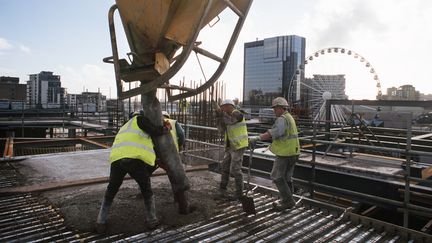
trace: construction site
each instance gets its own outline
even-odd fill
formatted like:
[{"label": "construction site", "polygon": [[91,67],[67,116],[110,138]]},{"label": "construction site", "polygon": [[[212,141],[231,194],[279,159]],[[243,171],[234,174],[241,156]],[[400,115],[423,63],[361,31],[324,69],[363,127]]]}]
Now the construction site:
[{"label": "construction site", "polygon": [[[185,215],[178,212],[174,189],[166,171],[160,167],[150,176],[159,225],[154,228],[147,227],[143,196],[137,183],[128,174],[113,202],[105,233],[98,233],[95,227],[98,214],[110,177],[110,151],[121,128],[128,120],[131,112],[117,108],[105,113],[83,112],[74,114],[65,109],[37,110],[0,110],[0,242],[425,242],[432,242],[432,124],[415,122],[412,112],[394,112],[395,107],[408,111],[419,110],[423,113],[432,112],[432,101],[356,100],[325,99],[321,108],[309,115],[306,108],[288,107],[296,122],[301,149],[293,174],[293,194],[296,206],[279,212],[273,209],[272,203],[280,198],[278,191],[270,176],[276,156],[268,149],[272,141],[258,141],[255,147],[249,146],[244,152],[242,167],[246,195],[253,198],[254,212],[247,211],[241,202],[216,198],[221,178],[221,165],[224,155],[226,135],[218,130],[215,116],[218,108],[215,104],[226,98],[224,84],[217,81],[227,62],[252,2],[248,0],[200,1],[200,5],[186,1],[168,1],[158,5],[151,1],[136,1],[132,4],[122,0],[118,0],[108,13],[111,38],[112,56],[103,59],[114,66],[119,101],[140,95],[142,114],[157,125],[163,125],[161,111],[168,111],[184,130],[185,144],[176,157],[166,154],[164,159],[183,168],[190,186],[188,191],[189,201],[197,209]],[[198,31],[222,11],[232,11],[238,18],[222,58],[204,49],[197,42]],[[215,61],[219,65],[214,74],[205,81],[171,86],[168,81],[181,67],[192,51]],[[274,114],[256,110],[252,107],[244,113],[249,138],[265,132],[271,128],[276,118]],[[132,64],[118,56],[114,14],[120,15],[133,58]],[[163,152],[174,148],[174,143],[152,142]],[[139,81],[141,86],[128,89],[125,83]],[[232,193],[236,190],[231,177],[227,191]],[[142,21],[142,16],[150,16],[146,21]],[[157,90],[161,90],[165,94],[160,96]]]}]

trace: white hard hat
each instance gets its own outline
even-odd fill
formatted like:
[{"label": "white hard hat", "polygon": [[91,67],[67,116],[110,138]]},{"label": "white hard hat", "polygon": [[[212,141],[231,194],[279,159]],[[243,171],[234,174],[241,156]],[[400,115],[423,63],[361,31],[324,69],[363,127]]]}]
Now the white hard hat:
[{"label": "white hard hat", "polygon": [[279,97],[275,98],[272,102],[272,108],[277,107],[275,106],[280,106],[286,108],[289,106],[287,100],[285,98],[281,97]]},{"label": "white hard hat", "polygon": [[170,118],[170,114],[166,111],[162,111],[162,115],[166,117],[166,118]]},{"label": "white hard hat", "polygon": [[222,101],[221,106],[226,105],[231,105],[235,107],[235,105],[233,101],[233,100],[230,99],[226,99]]}]

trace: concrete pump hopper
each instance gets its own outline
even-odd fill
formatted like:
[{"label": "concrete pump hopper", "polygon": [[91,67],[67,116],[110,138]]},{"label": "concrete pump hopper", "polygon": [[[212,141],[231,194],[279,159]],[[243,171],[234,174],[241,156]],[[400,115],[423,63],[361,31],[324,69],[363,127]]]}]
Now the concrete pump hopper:
[{"label": "concrete pump hopper", "polygon": [[[181,93],[169,98],[173,100],[188,97],[204,91],[212,85],[224,70],[252,2],[252,0],[116,0],[116,4],[109,9],[109,21],[112,50],[112,57],[103,58],[105,62],[114,64],[118,98],[123,99],[149,92],[157,88],[180,89]],[[197,46],[196,39],[201,29],[228,7],[238,16],[237,22],[222,58]],[[168,81],[178,72],[192,51],[196,52],[218,62],[219,66],[208,81],[196,89],[190,89],[169,85]],[[119,13],[131,52],[127,53],[129,61],[119,58],[114,22],[114,13],[117,8]],[[123,91],[123,82],[132,82],[141,80],[141,86],[127,91]]]}]

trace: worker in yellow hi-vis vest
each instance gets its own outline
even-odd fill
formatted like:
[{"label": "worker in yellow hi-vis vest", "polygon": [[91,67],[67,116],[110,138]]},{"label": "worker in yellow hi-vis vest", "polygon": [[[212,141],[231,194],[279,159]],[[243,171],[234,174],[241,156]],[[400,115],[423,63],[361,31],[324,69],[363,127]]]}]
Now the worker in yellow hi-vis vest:
[{"label": "worker in yellow hi-vis vest", "polygon": [[[217,122],[219,131],[223,132],[225,135],[225,152],[221,167],[221,181],[217,198],[225,197],[231,200],[239,200],[243,192],[243,175],[241,170],[244,152],[248,146],[248,134],[245,120],[242,112],[236,109],[233,100],[227,99],[221,103],[220,109],[216,109]],[[235,185],[235,192],[234,196],[228,196],[226,193],[230,175],[234,177]]]},{"label": "worker in yellow hi-vis vest", "polygon": [[287,209],[293,208],[296,204],[293,198],[293,191],[292,178],[295,165],[298,160],[300,152],[300,146],[296,124],[291,114],[287,111],[288,107],[288,103],[286,99],[282,97],[277,97],[272,102],[272,108],[277,118],[271,129],[264,133],[250,138],[249,140],[251,147],[255,147],[256,142],[260,140],[272,140],[272,144],[270,146],[270,151],[274,153],[276,156],[270,176],[278,189],[281,200],[278,202],[273,203],[274,209],[280,211]]},{"label": "worker in yellow hi-vis vest", "polygon": [[[183,128],[180,125],[176,120],[172,119],[171,120],[170,114],[166,111],[162,111],[163,118],[166,124],[167,123],[168,123],[170,128],[171,128],[170,132],[177,149],[177,153],[178,152],[184,149],[185,140],[185,136]],[[172,186],[174,183],[174,181],[172,177],[168,167],[165,162],[157,158],[156,161],[157,165],[162,168],[166,171],[171,184]],[[191,212],[195,210],[197,206],[193,205],[189,205],[189,211]],[[178,203],[178,199],[175,192],[174,194],[173,192],[174,198],[174,202]],[[173,191],[174,192],[174,188]]]},{"label": "worker in yellow hi-vis vest", "polygon": [[172,130],[171,129],[171,134],[177,149],[177,151],[179,151],[183,150],[185,142],[185,136],[183,128],[181,126],[176,120],[172,119],[171,118],[170,114],[166,111],[162,111],[162,114],[164,118],[164,120],[169,122],[171,126]]},{"label": "worker in yellow hi-vis vest", "polygon": [[151,187],[150,176],[154,172],[156,155],[152,141],[152,137],[169,133],[169,127],[165,126],[155,126],[144,116],[139,112],[135,112],[127,123],[122,126],[116,136],[111,149],[109,160],[111,164],[109,181],[97,219],[96,226],[97,233],[103,233],[106,229],[106,224],[108,213],[114,198],[120,187],[126,174],[129,174],[138,184],[144,199],[145,207],[145,215],[148,228],[153,229],[158,225],[158,220],[156,216],[155,201]]}]

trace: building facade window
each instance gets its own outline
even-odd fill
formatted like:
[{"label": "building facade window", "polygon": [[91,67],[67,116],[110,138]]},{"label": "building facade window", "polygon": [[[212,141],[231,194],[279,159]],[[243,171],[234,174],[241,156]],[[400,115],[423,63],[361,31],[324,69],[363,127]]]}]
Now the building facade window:
[{"label": "building facade window", "polygon": [[301,84],[297,79],[304,80],[304,71],[298,71],[303,69],[303,65],[305,58],[305,38],[298,36],[293,35],[289,36],[283,36],[268,38],[263,40],[245,43],[244,48],[244,53],[243,104],[247,107],[259,107],[270,106],[272,101],[275,97],[282,96],[291,101],[296,99],[298,91],[296,86]]}]

